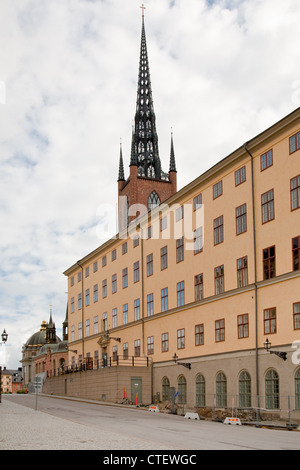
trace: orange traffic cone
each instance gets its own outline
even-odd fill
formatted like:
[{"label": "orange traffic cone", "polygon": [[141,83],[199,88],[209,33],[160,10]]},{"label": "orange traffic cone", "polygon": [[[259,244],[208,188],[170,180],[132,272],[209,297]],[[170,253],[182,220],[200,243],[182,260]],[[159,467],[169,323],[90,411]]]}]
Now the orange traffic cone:
[{"label": "orange traffic cone", "polygon": [[127,398],[126,387],[124,387],[124,399],[126,399]]}]

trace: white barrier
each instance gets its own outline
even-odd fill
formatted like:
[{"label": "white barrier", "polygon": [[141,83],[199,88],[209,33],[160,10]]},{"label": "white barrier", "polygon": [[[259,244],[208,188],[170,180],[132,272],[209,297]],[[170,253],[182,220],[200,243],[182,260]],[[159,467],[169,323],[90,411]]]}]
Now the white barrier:
[{"label": "white barrier", "polygon": [[227,417],[226,419],[225,417],[224,424],[242,425],[241,424],[241,422],[239,418],[230,417],[232,418]]},{"label": "white barrier", "polygon": [[194,419],[198,420],[200,419],[198,413],[189,412],[185,414],[185,418],[190,419]]},{"label": "white barrier", "polygon": [[151,405],[150,404],[148,411],[155,412],[159,412],[159,408],[157,406]]}]

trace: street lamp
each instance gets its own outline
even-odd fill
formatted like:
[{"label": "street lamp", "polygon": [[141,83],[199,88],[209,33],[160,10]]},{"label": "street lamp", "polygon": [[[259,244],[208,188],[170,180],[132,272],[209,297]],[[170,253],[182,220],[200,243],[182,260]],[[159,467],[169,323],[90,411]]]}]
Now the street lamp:
[{"label": "street lamp", "polygon": [[[7,334],[5,329],[4,328],[2,335],[1,334],[2,342],[0,344],[5,344],[8,338],[8,334]],[[0,402],[1,404],[1,399],[2,383],[2,369],[0,365]]]},{"label": "street lamp", "polygon": [[6,343],[7,339],[8,339],[8,334],[7,334],[5,329],[4,329],[2,334],[1,336],[3,344]]},{"label": "street lamp", "polygon": [[287,360],[287,354],[286,352],[276,351],[272,351],[270,350],[271,346],[271,342],[267,338],[265,342],[264,341],[264,346],[265,350],[269,352],[270,354],[274,354],[276,355],[285,361]]},{"label": "street lamp", "polygon": [[178,362],[178,355],[177,357],[176,352],[172,358],[174,360],[175,364],[184,366],[185,367],[189,369],[190,371],[191,369],[191,363],[186,363]]}]

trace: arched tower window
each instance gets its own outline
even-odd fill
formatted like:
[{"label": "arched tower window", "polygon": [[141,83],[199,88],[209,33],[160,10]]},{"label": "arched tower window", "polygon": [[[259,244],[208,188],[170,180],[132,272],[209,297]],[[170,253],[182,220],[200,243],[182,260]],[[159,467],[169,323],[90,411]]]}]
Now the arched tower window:
[{"label": "arched tower window", "polygon": [[160,199],[158,195],[154,190],[150,195],[148,199],[148,210],[152,210],[156,207],[160,205]]}]

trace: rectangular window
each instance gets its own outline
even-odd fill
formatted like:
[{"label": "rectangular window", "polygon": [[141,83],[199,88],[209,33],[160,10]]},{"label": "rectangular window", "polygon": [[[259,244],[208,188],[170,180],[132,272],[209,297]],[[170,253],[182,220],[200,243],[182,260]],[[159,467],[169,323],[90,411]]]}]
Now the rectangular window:
[{"label": "rectangular window", "polygon": [[98,301],[98,284],[95,284],[93,287],[93,301],[96,302]]},{"label": "rectangular window", "polygon": [[102,298],[106,298],[107,296],[107,279],[104,279],[102,282]]},{"label": "rectangular window", "polygon": [[262,171],[273,165],[273,151],[272,149],[261,155],[260,161],[261,165],[261,171]]},{"label": "rectangular window", "polygon": [[292,239],[292,248],[293,266],[293,271],[299,270],[300,268],[299,262],[300,254],[300,236],[299,236]]},{"label": "rectangular window", "polygon": [[152,316],[154,312],[154,306],[153,293],[147,295],[147,316]]},{"label": "rectangular window", "polygon": [[216,267],[214,271],[215,277],[215,293],[216,295],[220,294],[224,292],[224,265],[222,265],[217,267]]},{"label": "rectangular window", "polygon": [[153,276],[153,253],[152,253],[148,255],[147,256],[147,277],[151,276],[152,274]]},{"label": "rectangular window", "polygon": [[78,323],[78,339],[82,339],[82,323],[80,323],[82,322]]},{"label": "rectangular window", "polygon": [[161,218],[160,221],[160,230],[161,232],[165,230],[166,228],[167,230],[167,216],[165,216]]},{"label": "rectangular window", "polygon": [[74,297],[72,297],[71,300],[71,313],[74,313],[75,308],[74,305]]},{"label": "rectangular window", "polygon": [[237,186],[241,184],[246,181],[246,167],[244,166],[236,171],[235,172],[235,186]]},{"label": "rectangular window", "polygon": [[203,251],[203,227],[198,227],[194,232],[194,254],[197,254]]},{"label": "rectangular window", "polygon": [[102,331],[106,331],[108,329],[107,326],[108,328],[107,319],[107,312],[104,312],[102,316]]},{"label": "rectangular window", "polygon": [[138,246],[139,246],[139,235],[135,235],[133,239],[133,246],[134,248]]},{"label": "rectangular window", "polygon": [[112,293],[116,293],[117,291],[117,274],[113,274],[112,277]]},{"label": "rectangular window", "polygon": [[299,132],[294,135],[290,137],[289,142],[289,150],[290,154],[295,152],[296,151],[300,149],[300,132]]},{"label": "rectangular window", "polygon": [[127,252],[127,242],[124,242],[122,245],[122,255],[126,254]]},{"label": "rectangular window", "polygon": [[197,196],[193,198],[193,210],[195,211],[200,208],[202,207],[202,194],[201,194],[197,195]]},{"label": "rectangular window", "polygon": [[195,325],[195,344],[196,346],[200,345],[204,345],[204,324],[198,324],[200,325]]},{"label": "rectangular window", "polygon": [[135,320],[139,320],[140,318],[140,299],[135,299],[134,302],[134,318]]},{"label": "rectangular window", "polygon": [[98,315],[94,316],[94,334],[97,334],[98,332]]},{"label": "rectangular window", "polygon": [[166,352],[170,349],[169,348],[168,333],[163,333],[161,336],[161,342],[162,348],[162,352]]},{"label": "rectangular window", "polygon": [[111,259],[112,261],[116,260],[117,256],[117,254],[116,249],[113,249],[111,255]]},{"label": "rectangular window", "polygon": [[148,355],[154,354],[154,338],[155,337],[151,336],[147,338],[147,351]]},{"label": "rectangular window", "polygon": [[81,271],[80,271],[77,276],[77,279],[79,283],[81,280],[81,275],[82,277]]},{"label": "rectangular window", "polygon": [[180,349],[184,349],[185,347],[185,330],[184,328],[182,329],[177,330],[177,348]]},{"label": "rectangular window", "polygon": [[90,289],[86,289],[85,295],[85,299],[86,299],[85,305],[88,306],[90,305]]},{"label": "rectangular window", "polygon": [[105,254],[102,259],[102,267],[105,267],[107,263],[107,257]]},{"label": "rectangular window", "polygon": [[114,362],[118,360],[118,346],[114,345],[112,348],[112,358]]},{"label": "rectangular window", "polygon": [[161,311],[163,312],[168,310],[168,288],[163,288],[165,289],[161,289]]},{"label": "rectangular window", "polygon": [[122,286],[123,288],[127,288],[128,286],[128,268],[124,268],[122,271]]},{"label": "rectangular window", "polygon": [[128,342],[127,342],[123,344],[123,358],[124,360],[128,359],[129,354],[128,351]]},{"label": "rectangular window", "polygon": [[238,315],[237,319],[238,325],[238,338],[244,338],[249,337],[249,321],[248,314],[244,314],[242,315]]},{"label": "rectangular window", "polygon": [[213,199],[215,199],[223,194],[223,187],[222,180],[217,183],[213,185]]},{"label": "rectangular window", "polygon": [[74,276],[72,276],[70,280],[70,285],[73,286],[74,286]]},{"label": "rectangular window", "polygon": [[135,356],[138,357],[140,356],[140,340],[138,339],[139,340],[135,340],[134,344],[134,348]]},{"label": "rectangular window", "polygon": [[133,268],[134,270],[134,283],[139,282],[139,276],[140,278],[139,269],[139,261],[136,261],[134,264]]},{"label": "rectangular window", "polygon": [[243,287],[248,285],[248,271],[247,256],[244,257],[237,260],[237,280],[238,288]]},{"label": "rectangular window", "polygon": [[184,281],[180,281],[182,282],[177,283],[177,306],[179,307],[184,305],[185,301],[184,283]]},{"label": "rectangular window", "polygon": [[97,261],[93,263],[93,272],[97,272],[98,270],[98,261]]},{"label": "rectangular window", "polygon": [[117,327],[117,308],[114,308],[112,311],[112,326],[113,328]]},{"label": "rectangular window", "polygon": [[183,206],[180,206],[180,207],[176,209],[176,222],[177,222],[182,219],[183,219],[184,214],[183,209],[184,211]]},{"label": "rectangular window", "polygon": [[300,208],[300,175],[298,175],[298,176],[291,179],[291,209],[292,211],[296,209]]},{"label": "rectangular window", "polygon": [[127,303],[123,305],[123,325],[127,324],[128,322],[128,305]]},{"label": "rectangular window", "polygon": [[167,268],[168,266],[168,259],[167,246],[161,248],[161,270],[163,270]]},{"label": "rectangular window", "polygon": [[71,341],[75,341],[75,327],[73,324],[71,327]]},{"label": "rectangular window", "polygon": [[225,319],[221,319],[216,321],[215,322],[215,340],[216,342],[220,342],[225,341]]},{"label": "rectangular window", "polygon": [[78,309],[80,310],[82,307],[82,300],[81,293],[79,293],[78,296]]},{"label": "rectangular window", "polygon": [[182,236],[181,238],[176,240],[176,261],[177,263],[183,261],[184,259],[184,239]]},{"label": "rectangular window", "polygon": [[194,277],[195,296],[195,301],[202,300],[203,298],[203,274],[199,274]]},{"label": "rectangular window", "polygon": [[274,219],[274,191],[273,189],[261,195],[262,216],[262,223],[265,223],[270,221]]},{"label": "rectangular window", "polygon": [[223,227],[223,216],[217,217],[219,218],[214,219],[214,245],[216,245],[223,242],[224,238]]},{"label": "rectangular window", "polygon": [[294,329],[300,329],[300,302],[298,302],[293,304],[293,309],[294,325]]},{"label": "rectangular window", "polygon": [[265,309],[264,312],[264,334],[271,334],[276,333],[276,308],[271,308],[269,309]]},{"label": "rectangular window", "polygon": [[236,208],[236,234],[238,235],[247,231],[247,208],[246,203]]},{"label": "rectangular window", "polygon": [[150,225],[149,227],[148,225],[147,232],[147,239],[153,238],[152,237],[153,232],[152,229],[152,225]]},{"label": "rectangular window", "polygon": [[89,336],[90,334],[90,321],[88,318],[86,321],[86,326],[85,324],[86,330],[86,336]]},{"label": "rectangular window", "polygon": [[266,280],[272,278],[276,276],[275,261],[275,246],[270,247],[266,248],[263,251],[263,276],[264,280]]},{"label": "rectangular window", "polygon": [[89,267],[86,267],[85,270],[85,277],[89,277]]}]

